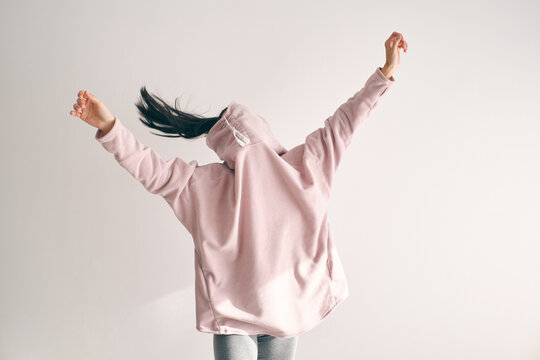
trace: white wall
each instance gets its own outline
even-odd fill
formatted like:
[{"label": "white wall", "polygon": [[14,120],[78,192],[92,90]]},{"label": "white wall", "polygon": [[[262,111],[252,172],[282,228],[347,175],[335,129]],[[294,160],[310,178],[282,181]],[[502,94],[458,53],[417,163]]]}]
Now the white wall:
[{"label": "white wall", "polygon": [[331,202],[330,221],[350,284],[351,295],[332,315],[299,339],[297,359],[451,359],[540,359],[540,147],[538,5],[537,1],[458,2],[258,1],[133,1],[10,1],[1,2],[1,147],[0,350],[0,359],[212,359],[212,336],[195,330],[193,241],[163,200],[145,191],[94,139],[95,129],[69,114],[79,90],[87,89],[100,97],[140,140],[166,157],[178,156],[204,164],[218,160],[201,139],[193,141],[157,137],[140,123],[135,105],[142,85],[173,103],[177,96],[185,109],[214,117],[231,99],[250,105],[267,119],[286,148],[294,147],[364,83],[368,76],[385,61],[384,42],[394,30],[403,33],[409,44],[394,85],[358,132],[339,169]]}]

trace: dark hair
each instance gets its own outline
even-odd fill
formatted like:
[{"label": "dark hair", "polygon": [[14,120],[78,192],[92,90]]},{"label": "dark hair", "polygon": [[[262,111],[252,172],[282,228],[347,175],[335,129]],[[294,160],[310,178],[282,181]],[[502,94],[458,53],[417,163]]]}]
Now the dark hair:
[{"label": "dark hair", "polygon": [[153,134],[164,137],[182,137],[188,139],[195,138],[203,134],[207,133],[220,118],[227,108],[223,109],[217,117],[203,117],[197,114],[184,112],[170,106],[163,100],[157,96],[149,94],[144,85],[140,91],[142,99],[135,104],[143,118],[138,118],[147,126],[170,135],[157,134],[152,132]]}]

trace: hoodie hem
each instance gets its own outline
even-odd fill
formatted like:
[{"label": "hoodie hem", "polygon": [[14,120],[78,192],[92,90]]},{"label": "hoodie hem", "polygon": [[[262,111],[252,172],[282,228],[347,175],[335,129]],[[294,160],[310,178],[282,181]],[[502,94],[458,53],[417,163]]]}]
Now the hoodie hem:
[{"label": "hoodie hem", "polygon": [[220,335],[256,335],[264,333],[270,335],[277,337],[291,337],[298,336],[309,331],[313,329],[320,324],[323,319],[324,319],[338,307],[349,295],[349,291],[345,290],[340,296],[334,297],[334,301],[331,306],[326,309],[322,315],[318,316],[311,322],[306,326],[294,332],[283,333],[279,334],[261,331],[256,332],[248,331],[243,330],[235,328],[231,328],[223,325],[217,330],[204,327],[197,325],[196,328],[198,332]]}]

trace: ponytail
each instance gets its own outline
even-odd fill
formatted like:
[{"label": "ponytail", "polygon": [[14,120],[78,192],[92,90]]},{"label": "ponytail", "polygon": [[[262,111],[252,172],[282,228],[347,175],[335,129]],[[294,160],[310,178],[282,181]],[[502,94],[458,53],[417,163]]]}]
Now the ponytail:
[{"label": "ponytail", "polygon": [[158,96],[149,94],[144,85],[140,91],[142,99],[135,104],[142,116],[141,122],[148,127],[158,130],[168,135],[153,133],[155,135],[166,137],[182,137],[188,139],[195,138],[207,133],[220,118],[227,108],[223,109],[217,117],[203,117],[199,115],[185,112],[170,106]]}]

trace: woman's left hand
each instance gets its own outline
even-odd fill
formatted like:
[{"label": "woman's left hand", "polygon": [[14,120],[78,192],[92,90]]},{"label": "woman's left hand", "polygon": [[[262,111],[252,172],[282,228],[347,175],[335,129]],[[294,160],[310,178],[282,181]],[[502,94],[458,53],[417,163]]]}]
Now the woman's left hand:
[{"label": "woman's left hand", "polygon": [[393,32],[391,36],[387,39],[385,43],[386,55],[386,62],[382,70],[385,75],[390,78],[395,71],[399,68],[400,60],[400,55],[399,50],[403,49],[406,53],[408,48],[408,43],[404,39],[403,35],[397,32]]}]

